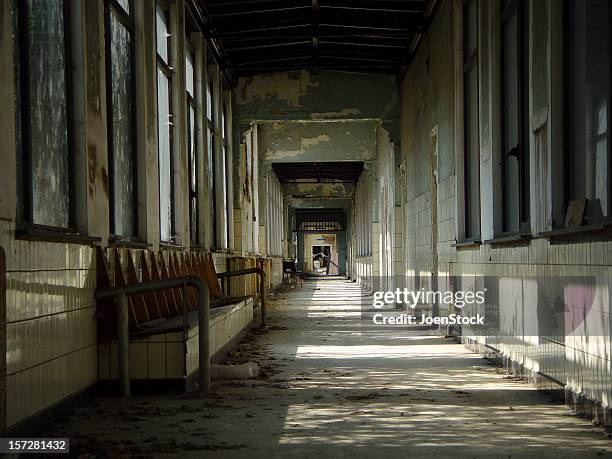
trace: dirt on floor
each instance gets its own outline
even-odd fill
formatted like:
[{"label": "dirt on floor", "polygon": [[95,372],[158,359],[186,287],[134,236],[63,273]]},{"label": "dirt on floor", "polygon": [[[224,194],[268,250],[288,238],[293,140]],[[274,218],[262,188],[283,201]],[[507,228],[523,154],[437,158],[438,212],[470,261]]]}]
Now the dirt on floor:
[{"label": "dirt on floor", "polygon": [[79,457],[211,457],[218,458],[327,457],[612,457],[611,432],[573,415],[565,406],[510,375],[453,341],[416,329],[378,327],[362,319],[360,311],[363,293],[358,286],[343,279],[327,280],[320,279],[290,292],[277,294],[270,304],[270,329],[264,333],[253,331],[227,359],[230,364],[256,362],[262,371],[258,379],[215,381],[213,395],[203,398],[191,394],[137,395],[127,398],[98,396],[93,403],[56,422],[44,435],[50,437],[70,437],[71,455]]}]

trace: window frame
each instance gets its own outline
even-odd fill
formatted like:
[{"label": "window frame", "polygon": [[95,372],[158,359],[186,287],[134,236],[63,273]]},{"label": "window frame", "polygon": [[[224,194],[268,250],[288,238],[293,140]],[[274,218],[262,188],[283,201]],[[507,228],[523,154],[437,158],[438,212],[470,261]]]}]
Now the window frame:
[{"label": "window frame", "polygon": [[[509,0],[509,4],[505,8],[502,2],[499,11],[499,63],[500,73],[500,161],[501,197],[502,206],[501,219],[501,236],[530,233],[530,149],[529,116],[529,7],[524,0]],[[518,70],[517,92],[519,96],[517,112],[518,145],[517,158],[519,169],[518,229],[510,229],[507,219],[507,208],[511,203],[507,192],[506,161],[508,154],[505,150],[507,132],[506,125],[506,106],[505,101],[506,91],[507,69],[504,62],[506,40],[505,35],[506,27],[513,15],[516,15],[517,23],[517,36],[516,49]]]},{"label": "window frame", "polygon": [[[109,198],[109,205],[110,233],[113,237],[118,238],[139,241],[140,232],[138,209],[138,161],[136,97],[135,60],[135,35],[134,0],[128,0],[130,12],[126,12],[117,0],[105,0],[105,46],[107,89],[106,93],[107,119]],[[115,229],[115,188],[114,165],[114,150],[112,118],[113,114],[112,93],[113,89],[110,23],[112,13],[130,33],[130,56],[132,71],[131,81],[132,101],[132,120],[131,124],[132,136],[132,159],[134,170],[133,184],[135,197],[132,210],[134,218],[134,235],[118,234]]]},{"label": "window frame", "polygon": [[225,206],[223,212],[226,221],[225,226],[225,240],[222,248],[229,250],[231,244],[230,223],[231,214],[233,207],[233,203],[230,203],[231,192],[230,188],[231,184],[229,169],[231,166],[230,156],[228,154],[228,119],[227,114],[228,108],[223,96],[223,91],[220,91],[221,120],[222,120],[219,128],[221,133],[221,159],[223,163],[223,173],[224,184],[223,182],[224,202]]},{"label": "window frame", "polygon": [[[160,242],[163,244],[176,244],[177,232],[176,225],[176,221],[174,166],[175,149],[174,148],[174,121],[176,114],[172,112],[174,107],[173,80],[173,74],[174,70],[171,65],[173,57],[172,49],[174,33],[172,21],[172,14],[169,6],[164,4],[164,2],[157,0],[155,4],[155,28],[157,29],[157,10],[159,8],[163,10],[167,20],[169,32],[167,38],[167,63],[159,53],[157,43],[157,30],[156,31],[156,44],[155,48],[156,60],[156,80],[157,114],[158,118],[160,116],[159,109],[159,92],[157,72],[161,71],[168,80],[169,136],[169,151],[170,181],[169,185],[170,193],[170,239],[166,240],[162,239],[161,234],[161,198],[159,204],[159,214]],[[158,146],[157,150],[158,158],[158,192],[161,192],[161,168],[159,162],[159,157],[160,147],[159,140],[160,136],[158,119],[157,127],[158,141]]]},{"label": "window frame", "polygon": [[[194,94],[190,94],[188,88],[185,86],[186,104],[186,122],[187,134],[188,170],[189,183],[188,186],[188,195],[189,203],[188,207],[189,215],[189,234],[191,245],[198,245],[200,242],[200,225],[199,221],[200,213],[198,170],[200,162],[200,153],[198,147],[197,135],[198,127],[198,108],[197,103],[198,91],[196,73],[196,52],[186,35],[185,42],[185,63],[189,54],[192,58],[193,76],[193,88]],[[193,164],[192,162],[191,153],[192,147],[194,150]],[[192,190],[192,182],[195,182],[195,189]],[[192,120],[191,113],[193,109],[194,119]],[[193,133],[192,130],[192,121],[193,123]],[[195,228],[193,224],[195,220]]]},{"label": "window frame", "polygon": [[[471,157],[470,149],[468,148],[470,127],[469,122],[470,105],[466,96],[467,92],[466,88],[469,83],[466,77],[472,71],[476,72],[477,81],[476,90],[476,101],[477,131],[480,134],[480,110],[479,104],[480,100],[480,63],[479,54],[480,50],[479,41],[480,37],[479,22],[480,9],[479,0],[462,0],[462,21],[461,25],[462,35],[460,58],[461,66],[460,70],[462,79],[461,87],[462,93],[462,106],[461,115],[463,119],[462,141],[463,155],[462,161],[463,175],[463,217],[462,242],[479,242],[482,236],[481,201],[481,194],[480,173],[481,169],[480,158],[480,136],[476,135],[477,159],[477,170],[472,172],[469,164]],[[467,57],[466,48],[466,25],[475,27],[476,35],[475,49]],[[470,198],[469,187],[472,180],[476,180],[478,188],[476,209],[472,209]],[[465,12],[472,1],[475,5],[476,13],[476,24],[467,24]],[[478,229],[473,234],[468,231],[472,213],[478,214]]]},{"label": "window frame", "polygon": [[31,121],[32,108],[29,102],[30,96],[30,76],[28,14],[28,1],[20,1],[17,6],[17,18],[18,66],[19,123],[21,147],[19,179],[21,183],[19,187],[22,195],[18,218],[19,226],[56,233],[78,233],[78,229],[76,201],[76,150],[75,146],[73,78],[71,70],[72,66],[72,54],[71,17],[69,0],[62,0],[64,52],[64,74],[66,91],[65,95],[66,107],[66,136],[68,159],[67,175],[68,179],[68,225],[64,227],[42,224],[34,222],[34,200],[32,162]]},{"label": "window frame", "polygon": [[[217,178],[215,172],[216,162],[216,146],[217,142],[215,100],[216,94],[213,75],[214,63],[214,59],[207,63],[206,74],[206,114],[207,136],[206,140],[207,148],[208,178],[207,186],[209,187],[210,197],[210,203],[211,235],[210,242],[211,248],[218,249],[220,248],[217,231],[217,205],[216,201],[217,191]],[[208,109],[208,94],[210,94],[210,113]],[[207,57],[211,54],[207,52]]]},{"label": "window frame", "polygon": [[[563,83],[563,123],[569,127],[574,119],[574,79],[571,71],[574,54],[574,43],[572,35],[572,2],[577,0],[564,0],[563,5],[563,68],[565,77]],[[595,221],[587,221],[588,213],[588,206],[584,208],[583,220],[579,228],[602,224],[609,225],[612,221],[612,84],[608,79],[607,118],[607,185],[606,189],[607,193],[608,208],[601,211],[608,214]],[[571,129],[565,129],[563,136],[563,150],[562,154],[563,170],[563,184],[562,215],[566,217],[570,201],[577,198],[573,194],[571,170],[573,163],[571,159],[573,152],[573,138]],[[609,49],[607,53],[609,77],[612,76],[612,4],[608,10],[609,32],[608,30]],[[558,222],[554,221],[554,229],[558,230],[565,228],[565,221]]]}]

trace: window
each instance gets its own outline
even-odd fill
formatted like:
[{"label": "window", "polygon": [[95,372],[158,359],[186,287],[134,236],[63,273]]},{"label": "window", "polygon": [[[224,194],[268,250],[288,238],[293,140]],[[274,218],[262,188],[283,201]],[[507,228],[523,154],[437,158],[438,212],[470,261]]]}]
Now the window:
[{"label": "window", "polygon": [[137,236],[137,204],[136,167],[134,125],[134,105],[133,96],[134,92],[133,71],[133,21],[130,0],[117,1],[110,0],[107,9],[107,83],[108,87],[107,102],[109,117],[109,153],[111,220],[111,232],[116,235],[127,236]]},{"label": "window", "polygon": [[222,194],[222,200],[223,216],[225,223],[224,227],[225,229],[222,236],[222,248],[229,248],[229,225],[230,217],[229,188],[230,184],[228,180],[227,142],[226,135],[226,111],[225,104],[223,104],[221,115],[221,133],[222,143],[221,154],[222,174],[221,178]]},{"label": "window", "polygon": [[18,3],[20,52],[21,118],[23,139],[24,205],[24,220],[34,224],[66,229],[74,228],[74,161],[72,145],[71,99],[70,60],[68,3],[61,0],[26,0]]},{"label": "window", "polygon": [[[197,108],[196,104],[195,69],[195,54],[189,45],[187,45],[186,54],[186,80],[187,132],[189,167],[189,204],[190,226],[190,242],[194,244],[199,244],[199,226],[198,222],[199,214],[198,186],[197,173],[199,161],[196,140],[196,112]],[[188,38],[185,43],[189,43]]]},{"label": "window", "polygon": [[566,177],[568,181],[566,200],[590,200],[585,214],[589,223],[610,216],[610,144],[608,137],[610,126],[610,63],[611,49],[610,22],[611,8],[608,0],[574,0],[568,2],[568,78],[568,112],[569,122]]},{"label": "window", "polygon": [[156,8],[157,71],[158,123],[158,144],[160,231],[161,240],[167,242],[174,242],[173,172],[173,147],[172,83],[171,52],[171,38],[170,13],[168,9],[162,7],[158,1]]},{"label": "window", "polygon": [[267,245],[267,255],[276,256],[283,256],[283,251],[284,220],[283,218],[283,196],[282,187],[275,173],[270,173],[268,177],[266,202],[267,204],[266,239]]},{"label": "window", "polygon": [[211,243],[213,247],[218,247],[219,245],[216,235],[216,224],[217,220],[216,215],[216,185],[214,139],[214,128],[213,93],[212,79],[209,77],[206,87],[206,100],[207,134],[207,153],[208,175],[208,189],[210,194],[211,216],[211,230],[212,238]]},{"label": "window", "polygon": [[463,16],[463,75],[464,135],[464,164],[465,226],[464,231],[466,240],[480,238],[480,160],[479,137],[479,91],[478,86],[479,82],[478,73],[478,0],[469,0],[464,3]]},{"label": "window", "polygon": [[355,189],[354,206],[355,236],[356,234],[356,256],[360,257],[365,256],[371,256],[372,252],[372,216],[373,210],[372,206],[371,185],[370,177],[368,171],[364,170],[359,179]]},{"label": "window", "polygon": [[515,232],[528,230],[529,216],[529,149],[528,84],[529,80],[528,69],[528,4],[523,0],[503,0],[501,16],[501,62],[502,144],[501,169],[502,167],[503,232]]}]

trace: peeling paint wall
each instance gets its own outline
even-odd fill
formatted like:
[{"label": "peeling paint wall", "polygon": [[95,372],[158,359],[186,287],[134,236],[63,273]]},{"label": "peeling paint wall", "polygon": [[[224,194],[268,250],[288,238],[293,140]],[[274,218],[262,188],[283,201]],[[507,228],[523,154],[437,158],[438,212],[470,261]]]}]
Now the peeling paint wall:
[{"label": "peeling paint wall", "polygon": [[304,162],[317,161],[368,160],[375,157],[376,123],[372,121],[359,122],[353,121],[347,122],[287,122],[265,123],[259,124],[259,148],[265,160],[273,162]]},{"label": "peeling paint wall", "polygon": [[300,71],[269,74],[240,79],[235,94],[238,115],[242,121],[251,120],[291,120],[324,119],[369,119],[396,120],[399,115],[399,93],[395,76],[326,71],[316,72],[304,70]]},{"label": "peeling paint wall", "polygon": [[283,186],[284,193],[288,196],[294,198],[311,198],[334,199],[344,199],[352,197],[355,186],[353,183],[284,183]]}]

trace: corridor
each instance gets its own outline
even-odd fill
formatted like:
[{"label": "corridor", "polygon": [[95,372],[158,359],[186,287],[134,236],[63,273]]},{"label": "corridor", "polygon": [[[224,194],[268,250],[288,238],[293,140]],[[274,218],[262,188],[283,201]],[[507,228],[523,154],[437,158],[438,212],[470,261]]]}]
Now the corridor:
[{"label": "corridor", "polygon": [[144,455],[176,457],[264,457],[525,457],[544,458],[600,457],[612,454],[612,444],[603,429],[573,415],[560,400],[556,402],[451,340],[429,334],[424,330],[384,330],[361,318],[362,289],[350,281],[340,279],[308,281],[302,288],[281,294],[271,304],[269,333],[252,333],[230,358],[231,362],[257,361],[265,375],[253,380],[215,381],[213,394],[204,400],[187,396],[136,396],[130,400],[100,397],[58,424],[47,436],[72,438],[71,450],[75,453]]},{"label": "corridor", "polygon": [[63,438],[71,454],[99,457],[323,457],[482,456],[559,457],[612,456],[612,104],[612,1],[602,0],[0,0],[0,227],[0,452],[21,453],[21,442],[7,446],[8,438]]}]

